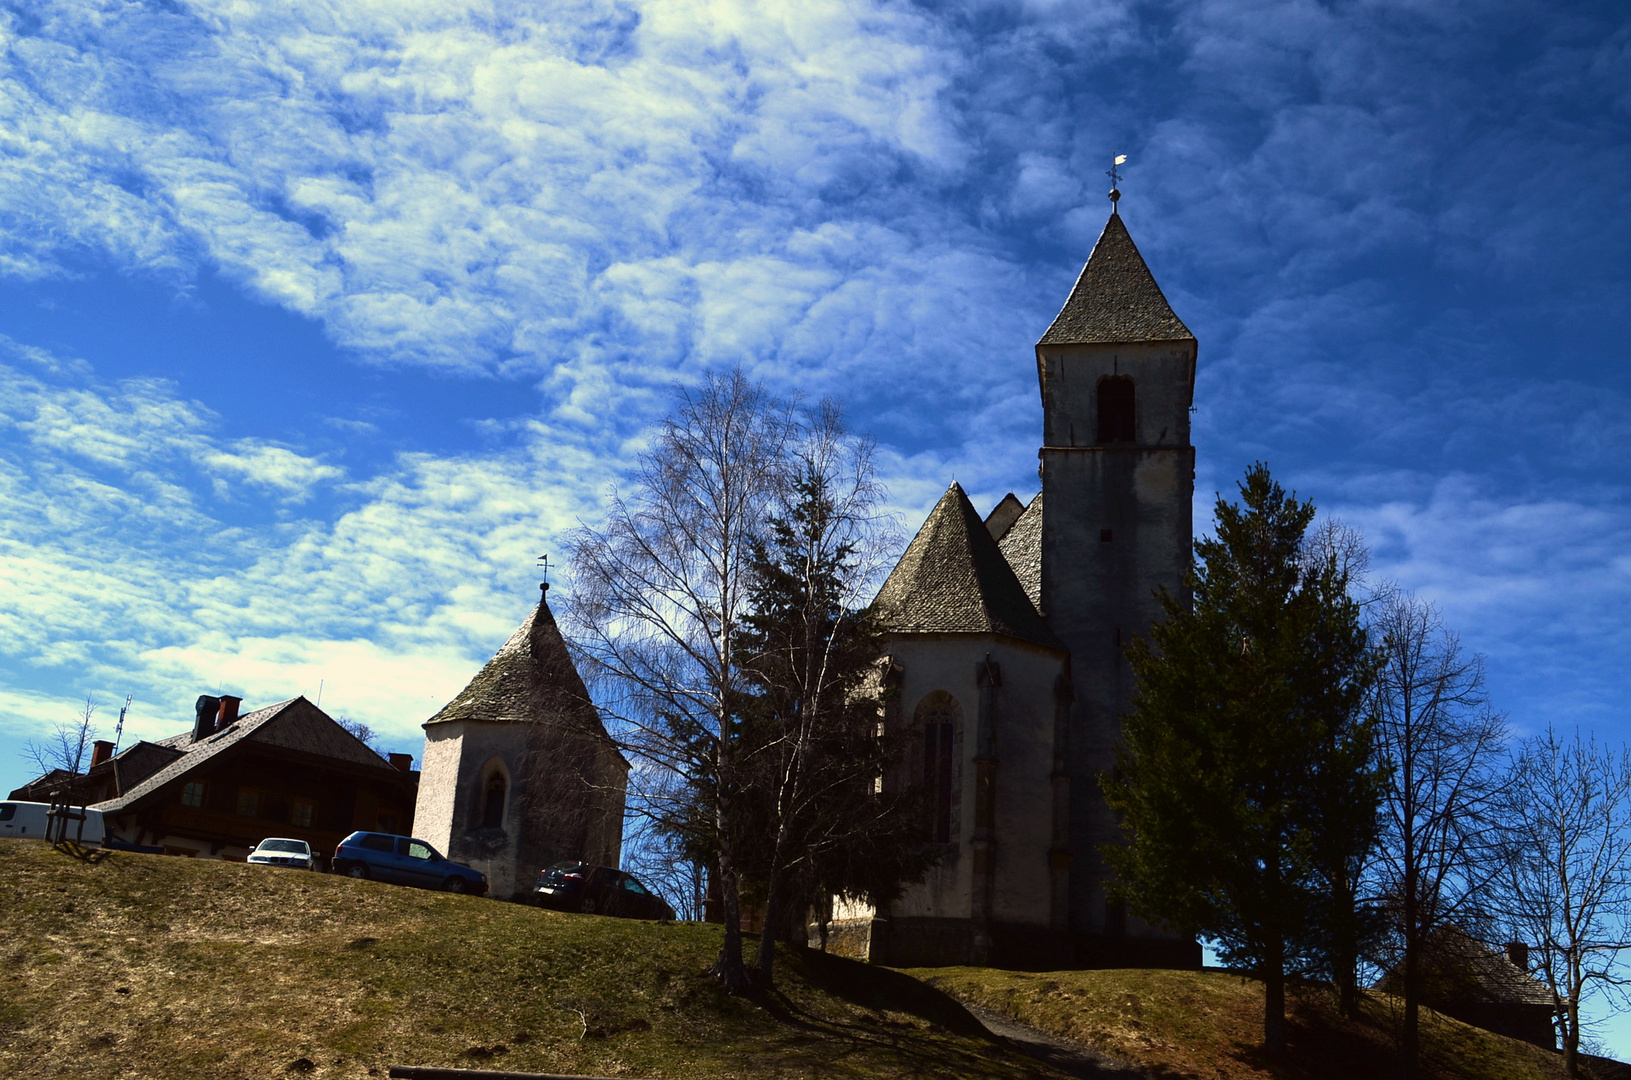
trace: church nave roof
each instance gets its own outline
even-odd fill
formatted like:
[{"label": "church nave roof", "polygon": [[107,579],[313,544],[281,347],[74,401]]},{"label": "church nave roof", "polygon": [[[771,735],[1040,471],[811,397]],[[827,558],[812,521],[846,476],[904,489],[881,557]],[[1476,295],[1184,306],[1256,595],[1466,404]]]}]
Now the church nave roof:
[{"label": "church nave roof", "polygon": [[[901,633],[986,633],[1003,635],[1058,649],[1063,648],[1029,598],[1026,590],[958,483],[953,483],[932,511],[879,592],[874,603],[890,630]],[[1019,528],[1023,517],[1009,531]]]}]

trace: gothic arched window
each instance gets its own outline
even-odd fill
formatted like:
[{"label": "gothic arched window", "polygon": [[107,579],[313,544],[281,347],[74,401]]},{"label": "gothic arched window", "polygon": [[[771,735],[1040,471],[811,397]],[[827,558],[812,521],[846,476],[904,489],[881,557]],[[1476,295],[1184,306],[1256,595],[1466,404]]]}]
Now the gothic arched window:
[{"label": "gothic arched window", "polygon": [[485,789],[483,802],[482,829],[501,829],[503,825],[506,788],[504,777],[496,772],[488,779]]},{"label": "gothic arched window", "polygon": [[953,839],[952,816],[958,773],[957,749],[959,729],[961,725],[961,710],[954,697],[942,691],[937,691],[925,697],[916,708],[915,722],[922,729],[922,780],[926,797],[929,839],[933,842],[948,843]]},{"label": "gothic arched window", "polygon": [[1097,383],[1097,443],[1101,445],[1116,443],[1127,443],[1135,441],[1135,425],[1136,417],[1134,384],[1130,376],[1103,376]]}]

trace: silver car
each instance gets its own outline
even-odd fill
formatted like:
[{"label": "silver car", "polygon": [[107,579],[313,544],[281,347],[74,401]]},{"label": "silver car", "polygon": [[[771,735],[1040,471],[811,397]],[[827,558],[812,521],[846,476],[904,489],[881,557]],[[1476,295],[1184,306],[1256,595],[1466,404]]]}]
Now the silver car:
[{"label": "silver car", "polygon": [[268,838],[261,841],[249,855],[247,861],[252,864],[282,866],[310,870],[315,869],[315,860],[309,844],[302,840],[286,838]]}]

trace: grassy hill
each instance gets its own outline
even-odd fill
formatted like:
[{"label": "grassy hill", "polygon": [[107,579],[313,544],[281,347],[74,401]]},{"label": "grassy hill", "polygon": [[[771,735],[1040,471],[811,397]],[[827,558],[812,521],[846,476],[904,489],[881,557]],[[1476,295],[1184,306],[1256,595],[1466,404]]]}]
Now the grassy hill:
[{"label": "grassy hill", "polygon": [[[909,972],[960,999],[1148,1069],[1156,1076],[1232,1080],[1368,1080],[1395,1075],[1394,1036],[1400,1017],[1400,1001],[1386,994],[1366,994],[1361,1023],[1340,1019],[1330,992],[1316,986],[1288,993],[1289,1041],[1287,1060],[1271,1066],[1261,1053],[1262,983],[1218,970],[1187,972],[1141,970],[1026,973],[974,968],[946,968]],[[1564,1076],[1559,1055],[1422,1010],[1425,1077],[1441,1080],[1557,1080]]]},{"label": "grassy hill", "polygon": [[[89,867],[29,841],[0,840],[0,1075],[9,1078],[382,1077],[392,1063],[662,1078],[1056,1078],[1064,1075],[993,1043],[953,999],[904,974],[813,954],[789,956],[780,968],[779,995],[764,1006],[725,997],[705,974],[719,946],[719,928],[559,914],[480,899],[246,865],[120,853]],[[974,969],[934,969],[912,973],[959,998],[1145,1066],[1152,1076],[1238,1079],[1388,1076],[1389,999],[1373,998],[1365,1025],[1343,1025],[1318,993],[1295,1001],[1292,1067],[1271,1073],[1256,1055],[1261,991],[1249,982],[1217,972],[1064,972],[1041,975]],[[1433,1016],[1425,1033],[1439,1078],[1550,1080],[1558,1075],[1555,1056]]]},{"label": "grassy hill", "polygon": [[724,996],[704,974],[719,946],[719,928],[560,914],[475,898],[240,864],[118,853],[90,867],[27,840],[0,840],[0,1075],[10,1078],[381,1077],[394,1064],[653,1077],[1058,1077],[1062,1075],[995,1045],[952,1001],[899,974],[822,957],[792,958],[782,970],[782,994],[768,1009]]}]

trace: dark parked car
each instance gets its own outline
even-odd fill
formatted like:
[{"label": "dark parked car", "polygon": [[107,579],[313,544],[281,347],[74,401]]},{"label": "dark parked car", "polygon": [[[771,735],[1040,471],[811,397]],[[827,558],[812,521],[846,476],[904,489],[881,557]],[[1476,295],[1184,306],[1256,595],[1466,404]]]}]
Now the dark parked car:
[{"label": "dark parked car", "polygon": [[532,895],[534,904],[559,910],[641,919],[673,920],[675,912],[662,898],[645,887],[632,875],[613,868],[590,865],[575,861],[561,861],[541,871]]},{"label": "dark parked car", "polygon": [[331,860],[333,872],[356,878],[364,878],[460,893],[486,894],[488,887],[485,875],[465,865],[448,860],[425,841],[399,835],[368,832],[354,832],[340,842]]}]

